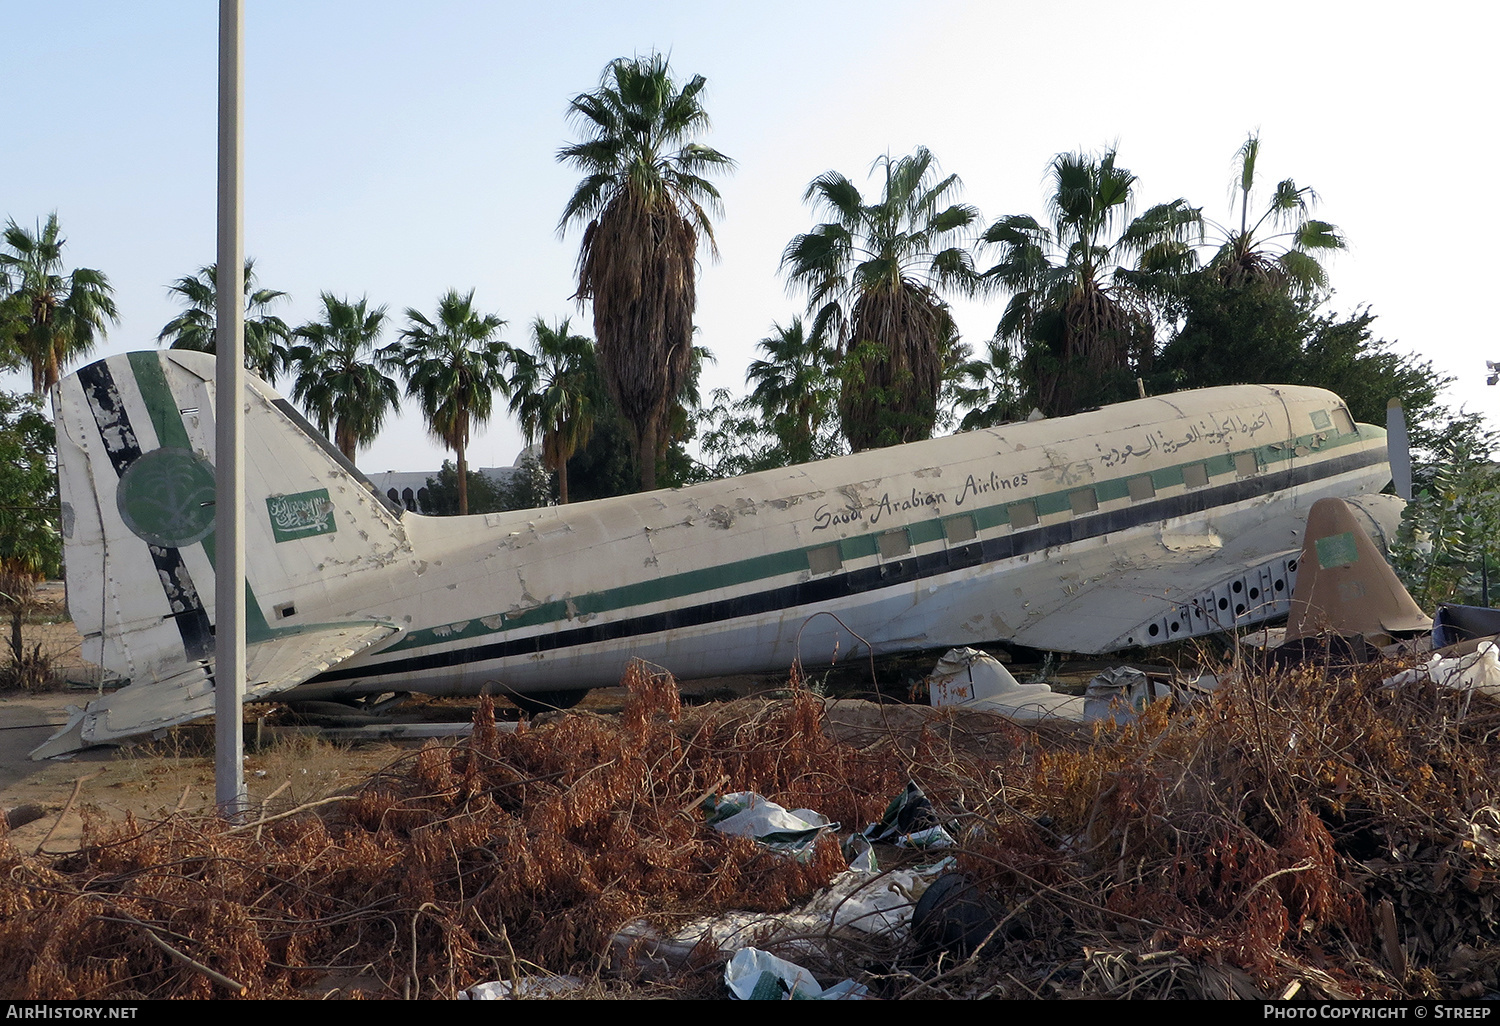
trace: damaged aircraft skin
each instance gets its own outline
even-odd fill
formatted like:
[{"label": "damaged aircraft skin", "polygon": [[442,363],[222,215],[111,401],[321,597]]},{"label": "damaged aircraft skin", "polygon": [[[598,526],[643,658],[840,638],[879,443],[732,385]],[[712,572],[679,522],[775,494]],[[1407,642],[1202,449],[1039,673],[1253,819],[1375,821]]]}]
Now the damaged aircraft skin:
[{"label": "damaged aircraft skin", "polygon": [[[1377,494],[1390,478],[1384,429],[1354,423],[1339,397],[1323,390],[1286,386],[1231,386],[1134,401],[1066,418],[1014,424],[695,486],[534,510],[438,519],[395,509],[270,386],[250,376],[244,389],[249,699],[349,699],[395,691],[472,695],[487,687],[534,695],[615,683],[631,658],[643,658],[686,678],[822,663],[852,655],[1004,641],[1091,654],[1203,634],[1287,613],[1306,511],[1321,497],[1349,498],[1378,540],[1399,520],[1400,500]],[[70,612],[85,637],[83,654],[131,683],[78,712],[38,758],[212,714],[214,357],[180,350],[111,356],[68,376],[54,392]]]}]

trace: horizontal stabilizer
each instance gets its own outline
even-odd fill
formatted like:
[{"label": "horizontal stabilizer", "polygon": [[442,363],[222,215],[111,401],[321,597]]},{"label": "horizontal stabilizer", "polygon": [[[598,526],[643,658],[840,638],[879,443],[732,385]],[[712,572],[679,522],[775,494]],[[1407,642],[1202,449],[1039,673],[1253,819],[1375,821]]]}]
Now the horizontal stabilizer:
[{"label": "horizontal stabilizer", "polygon": [[[68,724],[31,753],[32,759],[41,759],[214,715],[213,660],[203,660],[166,679],[134,683],[72,711]],[[389,638],[399,629],[385,621],[318,625],[278,631],[269,639],[247,646],[247,676],[246,701],[266,700]]]},{"label": "horizontal stabilizer", "polygon": [[1321,499],[1310,510],[1300,561],[1301,568],[1293,596],[1286,634],[1287,642],[1328,632],[1342,635],[1411,632],[1431,629],[1432,621],[1417,605],[1343,499]]}]

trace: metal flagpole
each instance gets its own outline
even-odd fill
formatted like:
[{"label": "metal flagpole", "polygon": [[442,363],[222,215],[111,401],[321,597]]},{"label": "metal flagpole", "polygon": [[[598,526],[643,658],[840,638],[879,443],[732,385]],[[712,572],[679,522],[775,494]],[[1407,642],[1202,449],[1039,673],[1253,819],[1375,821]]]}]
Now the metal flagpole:
[{"label": "metal flagpole", "polygon": [[244,476],[240,457],[242,449],[244,371],[243,348],[243,134],[241,130],[243,65],[243,0],[219,0],[218,213],[216,343],[216,373],[215,632],[216,804],[222,816],[236,819],[244,810],[242,707],[246,667],[244,628],[245,617]]}]

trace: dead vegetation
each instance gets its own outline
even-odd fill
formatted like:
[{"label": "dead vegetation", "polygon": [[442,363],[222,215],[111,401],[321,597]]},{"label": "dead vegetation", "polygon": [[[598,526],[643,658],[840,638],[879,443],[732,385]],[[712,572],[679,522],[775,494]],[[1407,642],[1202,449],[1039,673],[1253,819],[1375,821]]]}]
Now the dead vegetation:
[{"label": "dead vegetation", "polygon": [[[824,731],[822,699],[800,688],[783,702],[737,702],[681,716],[673,680],[635,666],[627,677],[631,698],[620,718],[570,714],[506,735],[483,709],[470,740],[418,750],[339,801],[263,815],[237,827],[195,817],[95,825],[78,852],[46,858],[0,848],[0,991],[15,997],[77,999],[246,996],[449,996],[473,983],[547,969],[618,981],[607,972],[611,936],[625,923],[645,916],[663,926],[725,909],[779,910],[824,886],[845,864],[829,838],[803,863],[706,829],[697,805],[708,793],[752,789],[786,805],[818,809],[851,830],[873,820],[909,777],[924,789],[959,841],[958,866],[1007,912],[989,941],[971,958],[924,960],[841,947],[842,969],[888,997],[1474,997],[1497,987],[1496,896],[1500,872],[1500,795],[1496,794],[1499,712],[1485,699],[1418,686],[1382,689],[1389,667],[1369,666],[1340,679],[1312,669],[1229,684],[1210,702],[1170,712],[1159,704],[1137,723],[1090,736],[1023,729],[986,716],[924,713],[926,723],[835,740]],[[717,994],[718,967],[708,955],[678,983],[683,994]]]}]

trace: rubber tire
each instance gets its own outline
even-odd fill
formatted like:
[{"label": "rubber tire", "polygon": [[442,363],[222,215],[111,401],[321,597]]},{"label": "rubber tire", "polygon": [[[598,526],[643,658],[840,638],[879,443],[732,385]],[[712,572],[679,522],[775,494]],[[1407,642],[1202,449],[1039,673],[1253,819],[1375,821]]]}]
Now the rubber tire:
[{"label": "rubber tire", "polygon": [[527,714],[534,715],[540,713],[570,709],[579,704],[591,689],[575,689],[543,692],[531,692],[526,694],[506,693],[502,696]]}]

